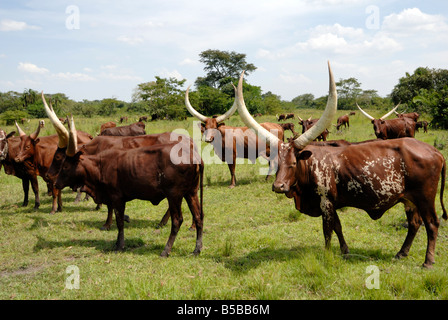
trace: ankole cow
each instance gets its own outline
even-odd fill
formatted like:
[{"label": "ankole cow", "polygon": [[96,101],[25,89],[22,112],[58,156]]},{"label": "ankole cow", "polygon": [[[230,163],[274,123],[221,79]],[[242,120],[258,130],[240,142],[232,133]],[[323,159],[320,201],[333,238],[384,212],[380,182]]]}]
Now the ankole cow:
[{"label": "ankole cow", "polygon": [[[124,250],[124,215],[126,203],[134,199],[149,200],[152,204],[158,205],[165,197],[168,201],[172,225],[171,233],[161,256],[168,256],[183,220],[181,206],[184,197],[192,214],[196,229],[196,245],[193,253],[197,255],[201,252],[202,244],[203,216],[202,203],[203,170],[204,166],[201,157],[189,143],[177,142],[130,149],[108,149],[93,155],[85,154],[83,148],[77,151],[76,133],[73,117],[69,123],[69,140],[64,161],[56,182],[56,187],[61,188],[68,186],[75,188],[80,187],[91,195],[96,203],[102,203],[107,205],[115,211],[118,233],[115,249]],[[198,191],[200,187],[201,199],[198,198]],[[179,155],[179,150],[186,151]]]},{"label": "ankole cow", "polygon": [[[48,136],[38,137],[40,130],[43,125],[40,123],[37,129],[34,133],[28,135],[15,123],[20,137],[20,144],[18,153],[14,160],[18,163],[30,163],[34,169],[36,174],[42,177],[52,191],[52,208],[49,214],[53,214],[57,211],[62,211],[62,206],[61,191],[54,186],[54,180],[46,174],[47,173],[52,163],[58,146],[59,140],[58,134]],[[86,143],[92,139],[91,135],[82,131],[77,132],[79,142]],[[61,127],[65,130],[61,122]]]},{"label": "ankole cow", "polygon": [[357,106],[363,115],[370,119],[373,125],[374,131],[377,138],[385,140],[388,139],[393,139],[405,137],[414,137],[415,135],[416,122],[410,118],[404,117],[397,118],[388,120],[384,120],[398,108],[399,104],[392,110],[378,119],[371,116],[366,112],[356,103]]},{"label": "ankole cow", "polygon": [[[236,158],[245,158],[250,160],[254,163],[259,156],[262,156],[269,161],[269,170],[266,178],[267,180],[275,165],[275,159],[270,156],[270,147],[264,143],[260,143],[256,135],[247,127],[234,127],[225,125],[224,121],[232,116],[237,109],[236,100],[231,108],[223,115],[215,117],[208,117],[201,114],[193,108],[189,100],[189,88],[188,86],[185,97],[185,104],[188,111],[194,116],[201,121],[201,130],[205,138],[205,142],[212,144],[215,153],[222,161],[227,163],[231,174],[231,180],[229,188],[235,187],[236,183],[235,172]],[[272,132],[282,141],[284,137],[284,133],[283,129],[279,124],[271,123],[262,123],[261,125],[266,129]]]},{"label": "ankole cow", "polygon": [[435,248],[439,225],[439,220],[435,210],[435,202],[439,178],[441,178],[440,200],[444,219],[448,218],[443,202],[443,194],[445,182],[446,165],[444,157],[434,147],[412,138],[385,140],[375,140],[344,145],[339,144],[318,146],[311,143],[326,127],[330,126],[337,109],[337,93],[333,75],[329,65],[330,86],[327,106],[318,123],[304,134],[288,143],[284,143],[260,126],[248,113],[244,102],[242,88],[242,76],[238,88],[238,107],[239,113],[245,124],[254,129],[260,137],[272,145],[278,145],[278,161],[279,167],[272,188],[275,193],[283,193],[288,197],[294,199],[296,209],[313,217],[322,217],[325,245],[329,249],[333,230],[338,237],[341,251],[346,255],[349,251],[343,235],[340,221],[337,214],[337,210],[344,207],[354,207],[365,210],[373,220],[379,219],[389,209],[398,203],[404,203],[409,226],[406,238],[396,258],[407,256],[414,238],[423,221],[427,235],[427,248],[424,266],[431,267],[434,262]]},{"label": "ankole cow", "polygon": [[31,184],[35,199],[34,209],[36,210],[40,207],[39,187],[36,172],[30,163],[16,163],[14,159],[19,151],[20,139],[19,137],[14,137],[15,131],[13,131],[7,134],[0,128],[0,170],[2,166],[6,174],[15,176],[22,180],[22,188],[24,193],[24,197],[22,206],[24,207],[28,206],[29,185]]},{"label": "ankole cow", "polygon": [[[133,136],[98,136],[91,140],[87,141],[79,139],[77,149],[83,147],[84,154],[89,155],[93,155],[105,150],[116,148],[123,149],[129,149],[158,144],[165,143],[179,142],[183,140],[194,145],[193,140],[185,136],[171,132],[167,132],[157,134]],[[59,120],[53,109],[47,105],[44,95],[41,96],[44,103],[44,107],[47,115],[54,127],[58,135],[58,144],[51,164],[46,173],[46,178],[52,181],[56,181],[58,175],[66,155],[66,151],[69,138],[69,133]],[[112,223],[113,215],[112,209],[108,206],[108,217],[101,230],[109,230]],[[166,224],[170,216],[169,209],[167,211],[159,224],[160,227]],[[195,229],[195,225],[193,221],[191,229]],[[129,221],[129,217],[126,216],[126,221]],[[96,206],[98,210],[101,205]]]}]

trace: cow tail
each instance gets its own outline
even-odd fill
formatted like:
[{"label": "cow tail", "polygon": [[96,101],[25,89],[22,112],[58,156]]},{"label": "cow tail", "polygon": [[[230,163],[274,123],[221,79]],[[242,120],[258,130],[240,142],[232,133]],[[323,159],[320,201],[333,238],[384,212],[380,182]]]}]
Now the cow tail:
[{"label": "cow tail", "polygon": [[443,199],[443,194],[445,185],[446,167],[446,162],[444,158],[444,162],[442,167],[441,176],[441,181],[440,200],[443,213],[442,218],[443,216],[443,219],[447,220],[448,218],[447,212],[444,206]]}]

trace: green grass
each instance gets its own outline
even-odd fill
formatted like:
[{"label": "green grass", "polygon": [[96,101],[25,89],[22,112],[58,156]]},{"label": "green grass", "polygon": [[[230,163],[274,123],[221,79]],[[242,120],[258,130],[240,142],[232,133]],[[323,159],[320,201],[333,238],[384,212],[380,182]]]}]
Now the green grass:
[{"label": "green grass", "polygon": [[[448,233],[446,221],[442,220],[436,250],[436,263],[431,271],[422,269],[426,247],[426,234],[423,226],[417,235],[408,257],[401,260],[394,259],[405,238],[407,230],[403,225],[406,220],[402,204],[395,206],[378,221],[371,220],[365,212],[354,208],[344,208],[339,215],[351,254],[347,257],[341,256],[337,237],[333,236],[331,249],[325,251],[321,218],[313,218],[294,210],[293,200],[271,191],[273,177],[268,181],[258,172],[264,165],[258,162],[254,164],[241,164],[236,167],[237,186],[233,189],[228,188],[230,177],[227,164],[211,164],[205,166],[204,193],[204,247],[199,257],[191,256],[195,243],[195,232],[188,230],[192,220],[187,205],[183,204],[184,222],[174,244],[170,257],[165,259],[159,256],[169,236],[170,225],[158,229],[157,225],[168,207],[166,199],[156,207],[145,201],[135,200],[127,203],[126,212],[132,220],[125,225],[126,251],[117,253],[112,250],[118,232],[114,224],[109,232],[99,230],[106,218],[106,208],[96,211],[92,199],[74,205],[75,194],[69,188],[63,191],[63,212],[50,215],[50,197],[44,194],[47,189],[40,178],[41,207],[36,213],[32,208],[34,197],[30,190],[30,206],[21,208],[22,196],[20,179],[0,173],[0,299],[283,299],[448,299]],[[350,118],[351,128],[338,133],[332,128],[330,138],[358,141],[374,138],[372,126],[368,120],[358,114]],[[191,133],[193,129],[192,118],[180,122],[160,121],[147,123],[147,133],[168,131],[177,128],[185,128]],[[76,119],[77,129],[96,133],[101,123],[112,119]],[[432,145],[435,139],[447,142],[448,132],[431,130],[427,133],[419,132],[415,137]],[[79,267],[80,289],[66,289],[66,279],[71,275],[65,272],[68,266]],[[370,275],[366,270],[371,265],[378,267],[380,289],[367,289],[366,281]],[[300,110],[301,118],[317,117],[320,111]],[[27,133],[34,131],[37,120],[33,120],[23,128]],[[243,125],[236,115],[226,122],[230,125]],[[48,122],[42,134],[53,134],[53,130]],[[274,121],[274,116],[263,116],[258,121]],[[438,195],[435,208],[441,213]],[[448,144],[442,152],[448,158]],[[301,129],[295,119],[296,131]],[[448,206],[447,191],[444,202]]]}]

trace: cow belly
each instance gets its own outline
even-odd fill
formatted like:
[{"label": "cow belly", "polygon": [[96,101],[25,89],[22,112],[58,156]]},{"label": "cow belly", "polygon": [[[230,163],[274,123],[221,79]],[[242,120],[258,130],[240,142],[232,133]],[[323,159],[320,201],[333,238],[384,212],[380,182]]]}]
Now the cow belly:
[{"label": "cow belly", "polygon": [[404,166],[393,157],[380,157],[374,160],[364,160],[361,166],[357,168],[358,172],[352,172],[349,176],[345,177],[341,176],[338,186],[338,195],[346,195],[345,205],[353,206],[371,212],[373,216],[378,216],[396,204],[403,197],[405,189],[405,177]]}]

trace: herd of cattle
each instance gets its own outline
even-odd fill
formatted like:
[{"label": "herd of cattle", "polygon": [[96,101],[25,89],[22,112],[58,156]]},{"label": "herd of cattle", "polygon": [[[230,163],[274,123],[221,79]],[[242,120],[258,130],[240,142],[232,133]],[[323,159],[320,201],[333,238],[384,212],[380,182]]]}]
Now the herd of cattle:
[{"label": "herd of cattle", "polygon": [[[440,221],[434,208],[440,178],[440,202],[444,219],[448,218],[443,202],[446,168],[445,158],[437,149],[414,138],[415,131],[421,126],[426,130],[427,123],[418,121],[419,114],[398,114],[396,119],[384,120],[395,112],[398,106],[379,119],[375,119],[358,106],[361,113],[371,120],[377,139],[354,143],[343,140],[327,140],[328,131],[337,109],[337,92],[331,68],[328,64],[330,82],[327,106],[319,119],[299,119],[303,134],[297,134],[292,123],[258,123],[249,113],[245,105],[242,88],[244,72],[240,76],[233,106],[223,115],[210,117],[202,115],[190,103],[187,88],[184,105],[192,115],[201,121],[201,130],[205,142],[210,143],[221,160],[228,164],[231,176],[229,188],[236,186],[235,170],[236,158],[244,158],[255,161],[260,155],[268,159],[270,172],[277,172],[272,190],[293,199],[297,210],[314,217],[322,216],[325,245],[329,247],[333,231],[337,234],[342,254],[349,253],[336,210],[345,207],[354,207],[365,210],[372,219],[378,219],[389,209],[398,203],[404,203],[408,224],[408,233],[396,258],[407,256],[420,225],[424,223],[427,235],[427,250],[423,266],[431,267],[434,262],[435,248]],[[41,120],[36,131],[27,135],[16,122],[18,136],[14,136],[15,132],[6,133],[0,129],[0,159],[6,173],[21,178],[24,194],[23,206],[28,206],[28,192],[30,181],[35,197],[35,209],[39,208],[38,175],[44,180],[53,199],[51,213],[62,210],[61,190],[67,186],[78,192],[86,192],[98,206],[105,204],[109,211],[103,229],[109,229],[115,212],[118,233],[115,249],[120,250],[124,248],[125,203],[134,199],[148,200],[155,205],[167,198],[169,207],[161,221],[163,225],[171,218],[171,233],[161,256],[168,256],[182,222],[181,202],[185,199],[193,217],[192,229],[196,229],[196,244],[193,254],[199,254],[202,247],[203,219],[203,185],[204,163],[193,140],[185,135],[168,132],[157,134],[146,134],[143,119],[131,125],[117,127],[114,122],[102,125],[101,134],[94,138],[88,133],[76,130],[74,118],[59,119],[52,107],[48,106],[42,93],[45,111],[57,133],[52,136],[38,136],[43,124]],[[227,127],[223,122],[237,111],[247,127]],[[349,125],[349,115],[338,118],[336,126],[337,130]],[[276,116],[279,121],[294,118],[294,114]],[[291,130],[294,136],[285,142],[284,130]],[[173,154],[183,161],[173,161]]]}]

